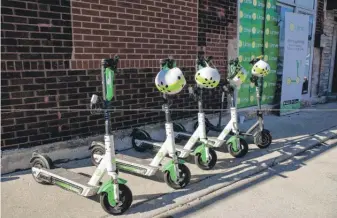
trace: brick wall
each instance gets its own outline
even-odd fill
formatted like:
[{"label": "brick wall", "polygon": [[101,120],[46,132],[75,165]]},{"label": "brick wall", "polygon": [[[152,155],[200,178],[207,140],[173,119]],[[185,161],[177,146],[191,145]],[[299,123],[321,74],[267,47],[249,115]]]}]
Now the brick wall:
[{"label": "brick wall", "polygon": [[[10,1],[2,1],[2,30],[1,35],[2,45],[1,76],[2,90],[1,148],[5,149],[30,147],[60,141],[69,140],[75,137],[83,137],[103,132],[103,115],[91,115],[87,110],[91,95],[100,91],[100,59],[110,57],[117,53],[121,58],[116,84],[117,96],[113,104],[117,111],[112,114],[112,129],[126,128],[163,121],[165,115],[160,111],[133,111],[140,108],[161,109],[161,96],[154,86],[154,78],[159,69],[159,59],[172,55],[177,61],[178,66],[182,69],[189,83],[193,85],[194,67],[194,60],[197,54],[213,55],[217,66],[221,69],[224,77],[226,68],[228,41],[236,37],[236,0],[209,1],[200,1],[199,11],[197,1],[164,0],[160,1],[140,0],[92,0],[72,1],[60,0]],[[182,109],[196,108],[196,103],[188,98],[187,88],[179,95],[173,97],[174,107]],[[208,108],[218,108],[220,96],[216,90],[215,94],[207,93],[205,105]],[[196,115],[196,111],[184,112],[173,112],[173,119]]]},{"label": "brick wall", "polygon": [[322,34],[323,34],[324,22],[324,0],[316,0],[318,1],[317,4],[317,10],[316,14],[317,12],[316,19],[316,30],[315,34],[319,36]]},{"label": "brick wall", "polygon": [[321,96],[326,96],[328,93],[329,80],[330,74],[333,74],[333,70],[331,67],[331,60],[333,53],[334,47],[333,49],[333,44],[335,29],[337,27],[337,23],[334,19],[335,17],[334,10],[327,10],[326,13],[326,19],[324,20],[324,24],[323,29],[324,35],[321,40],[324,45],[325,45],[322,49],[321,64],[320,68],[319,85],[318,95]]}]

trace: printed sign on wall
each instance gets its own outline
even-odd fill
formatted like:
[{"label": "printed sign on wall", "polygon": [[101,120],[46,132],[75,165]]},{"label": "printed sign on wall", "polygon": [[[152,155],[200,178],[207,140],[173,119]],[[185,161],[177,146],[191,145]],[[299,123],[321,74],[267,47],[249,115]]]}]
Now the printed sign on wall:
[{"label": "printed sign on wall", "polygon": [[291,12],[285,12],[285,38],[284,57],[284,61],[282,81],[281,101],[280,106],[280,115],[283,115],[296,112],[300,108],[300,104],[302,88],[305,67],[306,55],[307,57],[309,22],[309,15],[296,14]]},{"label": "printed sign on wall", "polygon": [[[273,103],[276,85],[276,75],[278,51],[278,41],[279,35],[278,16],[276,6],[277,0],[240,0],[239,23],[240,21],[239,30],[239,59],[243,67],[250,73],[252,67],[249,63],[252,59],[263,54],[264,50],[264,60],[268,62],[271,67],[271,71],[269,75],[264,78],[262,97],[262,104],[269,104]],[[243,83],[238,91],[237,102],[239,108],[249,107],[257,105],[256,96],[256,87],[251,83],[249,78],[247,78],[244,84]]]}]

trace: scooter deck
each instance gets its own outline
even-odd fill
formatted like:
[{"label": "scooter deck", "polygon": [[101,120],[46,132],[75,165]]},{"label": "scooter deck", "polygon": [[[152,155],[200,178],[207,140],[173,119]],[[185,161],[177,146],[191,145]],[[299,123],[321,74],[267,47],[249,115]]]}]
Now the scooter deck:
[{"label": "scooter deck", "polygon": [[207,139],[211,144],[212,147],[221,147],[224,143],[225,145],[225,140],[221,140],[216,137],[208,136]]},{"label": "scooter deck", "polygon": [[[158,150],[164,143],[162,141],[158,141],[153,139],[149,140],[141,140],[143,141],[147,141],[149,142],[148,145],[153,147],[154,148]],[[175,147],[176,151],[185,152],[191,152],[188,150],[184,149],[184,145],[182,144],[175,143]]]},{"label": "scooter deck", "polygon": [[117,168],[123,171],[125,171],[143,175],[146,176],[151,176],[155,174],[155,172],[160,168],[149,165],[151,164],[151,161],[133,157],[131,156],[120,154],[116,154],[116,162]]},{"label": "scooter deck", "polygon": [[90,186],[88,183],[90,179],[89,177],[73,172],[64,168],[47,169],[43,168],[44,169],[37,169],[39,172],[38,178],[40,178],[53,184],[65,189],[69,191],[71,191],[84,196],[91,196],[96,194],[99,188],[100,187]]},{"label": "scooter deck", "polygon": [[150,161],[138,158],[133,157],[128,155],[118,154],[116,154],[117,162],[118,164],[118,162],[125,163],[134,163],[142,165],[149,165],[150,163]]},{"label": "scooter deck", "polygon": [[65,178],[69,180],[73,181],[84,186],[86,186],[91,187],[91,186],[87,184],[89,182],[90,178],[81,174],[76,173],[72,171],[68,170],[64,168],[57,168],[55,169],[51,169],[45,170],[64,178]]}]

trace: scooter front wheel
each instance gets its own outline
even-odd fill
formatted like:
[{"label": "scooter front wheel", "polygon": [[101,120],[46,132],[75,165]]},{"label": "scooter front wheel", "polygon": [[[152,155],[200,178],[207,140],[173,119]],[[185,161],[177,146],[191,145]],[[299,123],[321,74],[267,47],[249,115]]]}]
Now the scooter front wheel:
[{"label": "scooter front wheel", "polygon": [[206,163],[202,161],[202,158],[200,153],[196,154],[194,158],[195,160],[196,165],[201,169],[204,170],[211,170],[215,165],[217,161],[217,155],[215,151],[213,149],[209,148],[209,154],[208,161]]},{"label": "scooter front wheel", "polygon": [[96,147],[92,148],[91,153],[91,161],[94,166],[98,166],[99,165],[101,160],[102,160],[105,153],[105,148],[100,146],[94,146]]},{"label": "scooter front wheel", "polygon": [[170,172],[168,171],[167,170],[164,174],[164,180],[168,186],[169,186],[174,189],[181,189],[188,185],[190,181],[191,175],[190,171],[187,166],[186,166],[183,164],[179,164],[178,166],[180,171],[179,174],[179,178],[180,180],[176,182],[171,179]]},{"label": "scooter front wheel", "polygon": [[261,130],[263,131],[257,133],[254,137],[254,142],[260,149],[264,149],[269,147],[272,142],[272,137],[269,131],[265,129]]},{"label": "scooter front wheel", "polygon": [[233,147],[233,144],[232,143],[228,143],[227,146],[229,152],[233,157],[238,158],[244,157],[248,152],[248,144],[244,139],[240,138],[240,146],[238,151],[235,151]]},{"label": "scooter front wheel", "polygon": [[118,215],[122,214],[127,210],[128,210],[132,203],[133,199],[131,190],[127,186],[123,184],[119,184],[119,197],[120,201],[115,206],[111,206],[108,199],[108,194],[105,192],[100,195],[100,202],[103,209],[108,213],[114,215]]}]

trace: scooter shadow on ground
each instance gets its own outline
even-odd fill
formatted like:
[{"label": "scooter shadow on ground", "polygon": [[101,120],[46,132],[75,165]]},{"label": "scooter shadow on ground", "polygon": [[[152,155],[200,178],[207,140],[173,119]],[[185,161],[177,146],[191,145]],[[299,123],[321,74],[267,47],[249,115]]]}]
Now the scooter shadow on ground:
[{"label": "scooter shadow on ground", "polygon": [[[306,165],[304,162],[317,156],[329,150],[329,149],[337,147],[337,144],[327,146],[323,144],[316,146],[309,150],[297,155],[300,159],[282,165],[277,165],[273,168],[268,167],[264,172],[266,174],[254,180],[244,184],[237,188],[232,189],[213,198],[208,200],[202,201],[195,206],[188,205],[190,207],[182,212],[179,212],[171,215],[168,217],[183,217],[200,209],[202,209],[212,204],[217,201],[222,200],[247,189],[271,178],[274,176],[279,176],[283,178],[288,178],[281,173],[297,170]],[[192,184],[186,189],[175,192],[173,194],[169,199],[164,197],[158,198],[159,197],[169,193],[163,193],[156,195],[141,195],[133,196],[137,199],[149,199],[132,206],[132,210],[128,211],[127,214],[131,214],[144,212],[158,209],[159,208],[174,203],[175,199],[181,196],[188,195],[209,187],[209,184],[202,184],[202,179],[200,184],[196,183]],[[258,172],[251,175],[249,174],[257,170],[253,169],[237,174],[230,176],[230,175],[242,169],[247,168],[247,165],[238,169],[234,169],[220,174],[201,175],[205,178],[205,177],[209,178],[215,176],[222,176],[216,181],[212,181],[212,185],[230,181],[234,182],[242,180],[237,178],[243,176],[244,179],[248,178],[255,174],[260,173]],[[272,158],[258,163],[259,165],[263,165],[268,162],[275,160],[275,158]],[[256,166],[253,160],[249,165]],[[157,198],[156,203],[150,202]],[[294,147],[294,151],[300,149]],[[230,177],[222,178],[229,175]],[[248,176],[244,176],[245,173]],[[149,206],[143,206],[147,204]]]},{"label": "scooter shadow on ground", "polygon": [[11,177],[1,177],[1,183],[4,182],[6,182],[16,180],[20,178],[21,177],[15,176]]}]

